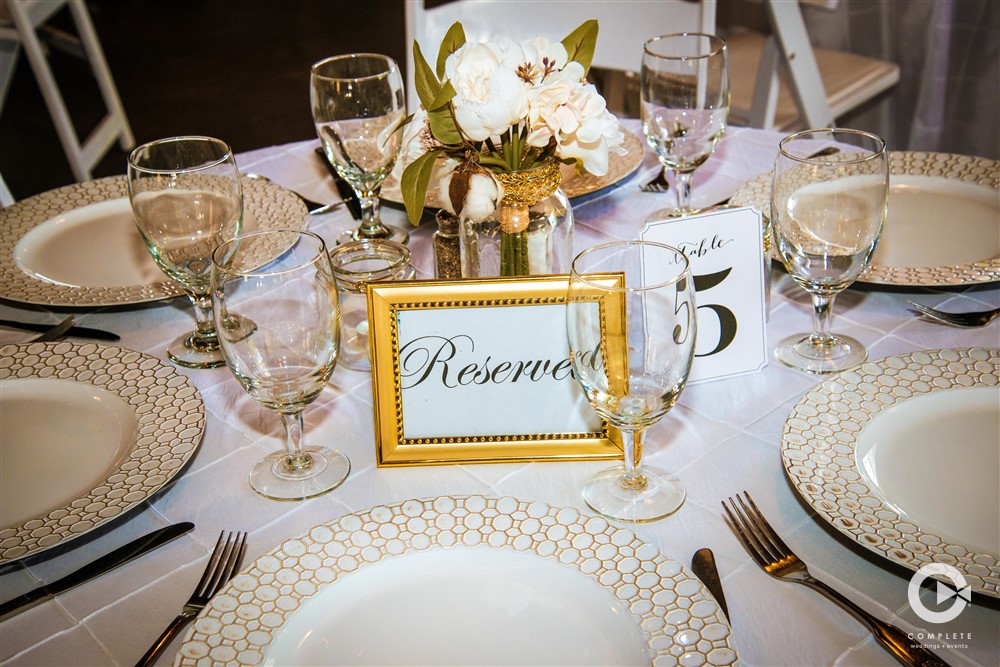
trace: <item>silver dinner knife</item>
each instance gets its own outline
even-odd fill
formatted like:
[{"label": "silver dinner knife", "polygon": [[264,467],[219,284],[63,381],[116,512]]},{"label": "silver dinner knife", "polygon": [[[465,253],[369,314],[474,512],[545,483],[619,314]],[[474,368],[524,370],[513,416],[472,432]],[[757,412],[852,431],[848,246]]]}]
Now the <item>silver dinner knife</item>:
[{"label": "silver dinner knife", "polygon": [[183,522],[160,529],[137,539],[103,556],[55,582],[41,586],[0,605],[0,622],[18,613],[47,600],[56,595],[96,577],[167,543],[192,529],[193,523]]},{"label": "silver dinner knife", "polygon": [[729,618],[727,605],[723,591],[721,581],[713,553],[710,548],[702,548],[694,553],[692,560],[692,571],[702,582],[717,601],[724,615]]},{"label": "silver dinner knife", "polygon": [[[103,330],[73,325],[68,330],[65,335],[69,337],[83,338],[113,342],[120,342],[120,336],[116,334]],[[16,329],[35,332],[42,333],[50,329],[54,325],[26,322],[22,322],[4,319],[0,319],[0,325]]]}]

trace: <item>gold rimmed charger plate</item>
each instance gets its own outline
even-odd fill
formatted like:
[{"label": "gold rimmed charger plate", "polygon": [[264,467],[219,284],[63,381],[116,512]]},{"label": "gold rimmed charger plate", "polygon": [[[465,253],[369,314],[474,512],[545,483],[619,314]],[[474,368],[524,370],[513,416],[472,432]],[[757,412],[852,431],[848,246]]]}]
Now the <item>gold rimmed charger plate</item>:
[{"label": "gold rimmed charger plate", "polygon": [[188,667],[222,664],[385,664],[679,664],[681,651],[692,664],[731,665],[737,661],[728,624],[713,597],[687,569],[629,531],[576,510],[507,497],[446,496],[381,506],[336,518],[282,544],[242,571],[211,601],[189,630],[179,651],[177,664]]},{"label": "gold rimmed charger plate", "polygon": [[[64,307],[96,307],[139,304],[183,295],[180,286],[166,278],[150,257],[132,220],[125,176],[113,176],[63,187],[20,201],[2,211],[3,223],[0,227],[0,297],[14,301],[38,305]],[[296,194],[270,181],[243,177],[242,181],[244,197],[244,232],[272,229],[305,229],[308,224],[305,205]]]},{"label": "gold rimmed charger plate", "polygon": [[783,428],[781,448],[785,471],[800,495],[825,520],[847,537],[879,555],[912,570],[936,562],[955,566],[975,592],[1000,598],[1000,495],[996,482],[996,469],[1000,462],[1000,443],[996,431],[1000,402],[1000,348],[969,348],[920,351],[869,362],[823,382],[804,396],[792,409]]},{"label": "gold rimmed charger plate", "polygon": [[136,507],[166,485],[181,470],[197,450],[205,428],[205,411],[199,391],[186,377],[154,357],[136,351],[103,345],[62,342],[7,345],[0,347],[0,397],[5,423],[0,458],[5,461],[2,511],[0,515],[0,564],[20,559],[74,539]]},{"label": "gold rimmed charger plate", "polygon": [[[857,281],[863,283],[900,286],[942,287],[972,285],[1000,280],[1000,162],[986,158],[944,153],[918,152],[891,152],[889,213],[884,231],[871,264]],[[751,206],[769,216],[772,174],[768,172],[743,185],[729,201],[733,206]]]},{"label": "gold rimmed charger plate", "polygon": [[[572,165],[562,165],[562,183],[560,187],[566,196],[570,199],[595,192],[611,186],[623,180],[635,172],[643,161],[643,142],[639,137],[623,128],[625,155],[619,155],[613,152],[609,154],[608,172],[603,176],[596,176],[587,172],[577,173]],[[401,205],[403,201],[398,180],[391,174],[383,184],[380,195],[384,199]],[[437,189],[429,186],[424,207],[439,210],[442,206]]]}]

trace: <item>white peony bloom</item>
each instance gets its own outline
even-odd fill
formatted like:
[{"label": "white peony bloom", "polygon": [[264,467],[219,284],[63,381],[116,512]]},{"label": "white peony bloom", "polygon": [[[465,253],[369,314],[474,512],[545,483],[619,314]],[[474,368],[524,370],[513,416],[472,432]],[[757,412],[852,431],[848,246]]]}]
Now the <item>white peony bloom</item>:
[{"label": "white peony bloom", "polygon": [[454,215],[458,215],[463,219],[478,222],[486,218],[492,214],[503,195],[503,187],[489,170],[478,167],[465,172],[468,176],[467,183],[468,187],[462,199],[460,191],[455,193],[460,205],[456,207],[452,199],[451,185],[456,172],[453,161],[448,160],[452,163],[452,167],[439,182],[439,195],[446,210]]},{"label": "white peony bloom", "polygon": [[456,90],[456,95],[452,100],[455,110],[456,121],[464,134],[473,141],[483,141],[493,136],[501,135],[525,115],[527,107],[525,85],[514,70],[501,64],[505,51],[517,46],[509,40],[495,44],[467,43],[448,56],[445,67],[446,75]]},{"label": "white peony bloom", "polygon": [[[551,74],[556,73],[568,64],[568,55],[564,46],[559,42],[551,43],[544,37],[539,37],[521,43],[521,50],[523,54],[523,60],[517,64],[516,68],[523,79],[533,84],[539,84],[546,80]],[[582,66],[577,65],[580,69],[582,78]]]}]

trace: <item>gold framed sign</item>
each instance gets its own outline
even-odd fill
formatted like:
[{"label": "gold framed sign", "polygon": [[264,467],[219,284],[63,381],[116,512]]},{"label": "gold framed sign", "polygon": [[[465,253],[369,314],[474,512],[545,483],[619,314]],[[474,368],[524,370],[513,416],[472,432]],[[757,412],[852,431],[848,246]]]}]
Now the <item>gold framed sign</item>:
[{"label": "gold framed sign", "polygon": [[[383,466],[559,460],[613,459],[622,457],[620,433],[592,409],[574,377],[566,334],[565,311],[568,276],[534,276],[453,281],[405,281],[368,284],[368,299],[377,464]],[[595,316],[613,329],[623,318],[624,303],[594,294]],[[577,351],[583,363],[604,363],[609,371],[626,363],[623,355],[608,359],[608,350]]]}]

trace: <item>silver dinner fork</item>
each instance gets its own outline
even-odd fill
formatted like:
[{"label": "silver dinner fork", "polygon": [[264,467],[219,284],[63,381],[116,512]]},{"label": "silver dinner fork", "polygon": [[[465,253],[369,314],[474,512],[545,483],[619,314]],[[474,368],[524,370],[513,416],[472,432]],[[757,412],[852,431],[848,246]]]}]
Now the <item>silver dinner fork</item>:
[{"label": "silver dinner fork", "polygon": [[70,315],[63,320],[58,324],[28,342],[51,342],[63,337],[66,332],[71,328],[74,323],[74,316]]},{"label": "silver dinner fork", "polygon": [[953,326],[971,328],[982,327],[993,321],[1000,313],[1000,309],[982,311],[948,312],[925,306],[915,302],[908,301],[917,311],[930,318]]},{"label": "silver dinner fork", "polygon": [[224,530],[220,536],[207,565],[205,571],[194,592],[185,604],[182,611],[170,624],[136,665],[136,667],[148,667],[154,663],[160,654],[178,632],[201,612],[213,596],[229,581],[239,568],[246,549],[247,534],[243,532],[227,534]]},{"label": "silver dinner fork", "polygon": [[641,186],[640,187],[640,191],[648,193],[664,193],[668,191],[670,186],[663,169],[661,167],[656,178]]},{"label": "silver dinner fork", "polygon": [[832,588],[811,576],[806,565],[780,538],[757,507],[747,492],[743,492],[743,497],[729,498],[729,504],[721,503],[745,549],[765,572],[776,578],[803,584],[823,594],[851,613],[867,626],[879,643],[904,665],[928,667],[933,666],[946,666],[947,664],[921,646],[913,643],[903,631],[873,616]]}]

